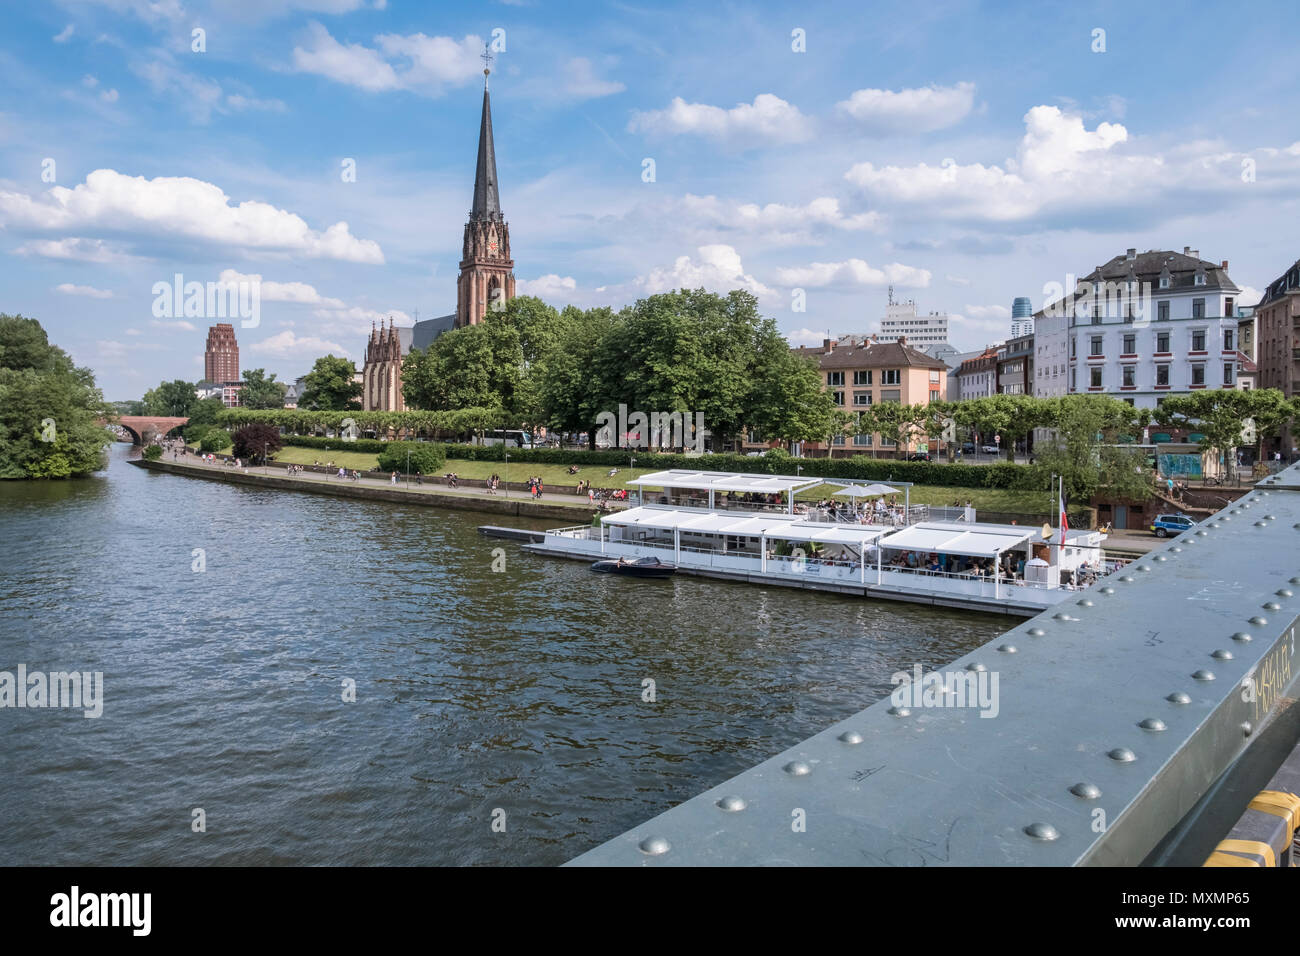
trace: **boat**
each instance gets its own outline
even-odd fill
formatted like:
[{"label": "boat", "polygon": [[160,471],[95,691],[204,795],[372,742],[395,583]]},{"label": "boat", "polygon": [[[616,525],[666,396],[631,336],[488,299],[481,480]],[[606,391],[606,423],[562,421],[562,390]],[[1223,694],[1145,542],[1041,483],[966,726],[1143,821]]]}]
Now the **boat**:
[{"label": "boat", "polygon": [[611,573],[644,578],[665,578],[674,574],[677,569],[676,565],[660,561],[657,557],[649,556],[632,560],[621,558],[614,560],[602,560],[592,563],[591,568],[595,572]]}]

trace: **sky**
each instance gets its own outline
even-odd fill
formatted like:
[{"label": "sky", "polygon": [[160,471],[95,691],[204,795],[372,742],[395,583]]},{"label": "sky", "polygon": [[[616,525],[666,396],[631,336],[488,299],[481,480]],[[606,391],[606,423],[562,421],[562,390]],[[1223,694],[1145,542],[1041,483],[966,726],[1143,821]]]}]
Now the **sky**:
[{"label": "sky", "polygon": [[877,330],[889,294],[950,315],[950,340],[965,351],[1007,338],[1013,298],[1033,299],[1127,250],[1192,248],[1228,268],[1247,305],[1300,255],[1300,73],[1295,67],[1293,3],[1075,3],[1054,11],[1037,2],[730,3],[414,2],[375,0],[54,0],[0,5],[0,312],[32,316],[98,380],[108,400],[135,399],[164,379],[200,380],[208,316],[168,315],[158,286],[259,276],[261,301],[255,327],[235,318],[243,369],[263,368],[291,381],[327,352],[362,360],[371,323],[391,317],[399,326],[454,311],[456,274],[472,192],[486,44],[495,48],[490,83],[502,211],[509,223],[518,289],[557,306],[621,305],[673,288],[749,289],[795,345]]}]

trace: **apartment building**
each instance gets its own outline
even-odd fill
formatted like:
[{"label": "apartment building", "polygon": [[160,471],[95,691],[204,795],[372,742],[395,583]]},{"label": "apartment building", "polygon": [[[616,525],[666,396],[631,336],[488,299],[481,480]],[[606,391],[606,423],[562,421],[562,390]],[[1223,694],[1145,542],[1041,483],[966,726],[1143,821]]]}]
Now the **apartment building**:
[{"label": "apartment building", "polygon": [[[1255,327],[1255,360],[1258,368],[1257,387],[1279,389],[1288,399],[1300,394],[1300,260],[1269,285],[1254,311]],[[1293,445],[1300,439],[1291,434],[1285,434],[1282,443],[1283,454],[1289,457]]]}]

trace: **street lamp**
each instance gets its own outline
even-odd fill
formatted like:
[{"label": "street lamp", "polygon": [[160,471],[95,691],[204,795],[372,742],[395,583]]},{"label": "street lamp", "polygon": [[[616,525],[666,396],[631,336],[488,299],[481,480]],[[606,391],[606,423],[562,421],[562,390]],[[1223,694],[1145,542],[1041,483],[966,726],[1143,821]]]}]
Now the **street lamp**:
[{"label": "street lamp", "polygon": [[410,455],[410,449],[408,448],[406,455],[406,483],[409,491],[410,465],[409,459]]},{"label": "street lamp", "polygon": [[504,443],[503,446],[503,456],[505,464],[504,465],[503,483],[505,487],[505,495],[508,499],[509,492],[508,483],[508,465],[509,457],[508,452],[504,452]]}]

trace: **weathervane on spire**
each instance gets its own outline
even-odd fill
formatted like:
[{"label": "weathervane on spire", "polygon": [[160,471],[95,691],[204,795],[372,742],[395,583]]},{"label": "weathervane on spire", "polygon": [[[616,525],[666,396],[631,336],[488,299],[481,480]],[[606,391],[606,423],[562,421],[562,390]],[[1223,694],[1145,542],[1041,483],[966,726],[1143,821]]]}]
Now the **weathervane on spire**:
[{"label": "weathervane on spire", "polygon": [[484,52],[479,56],[485,62],[485,67],[483,71],[485,78],[485,90],[487,86],[487,78],[490,73],[490,69],[493,58],[493,54],[485,43]]}]

